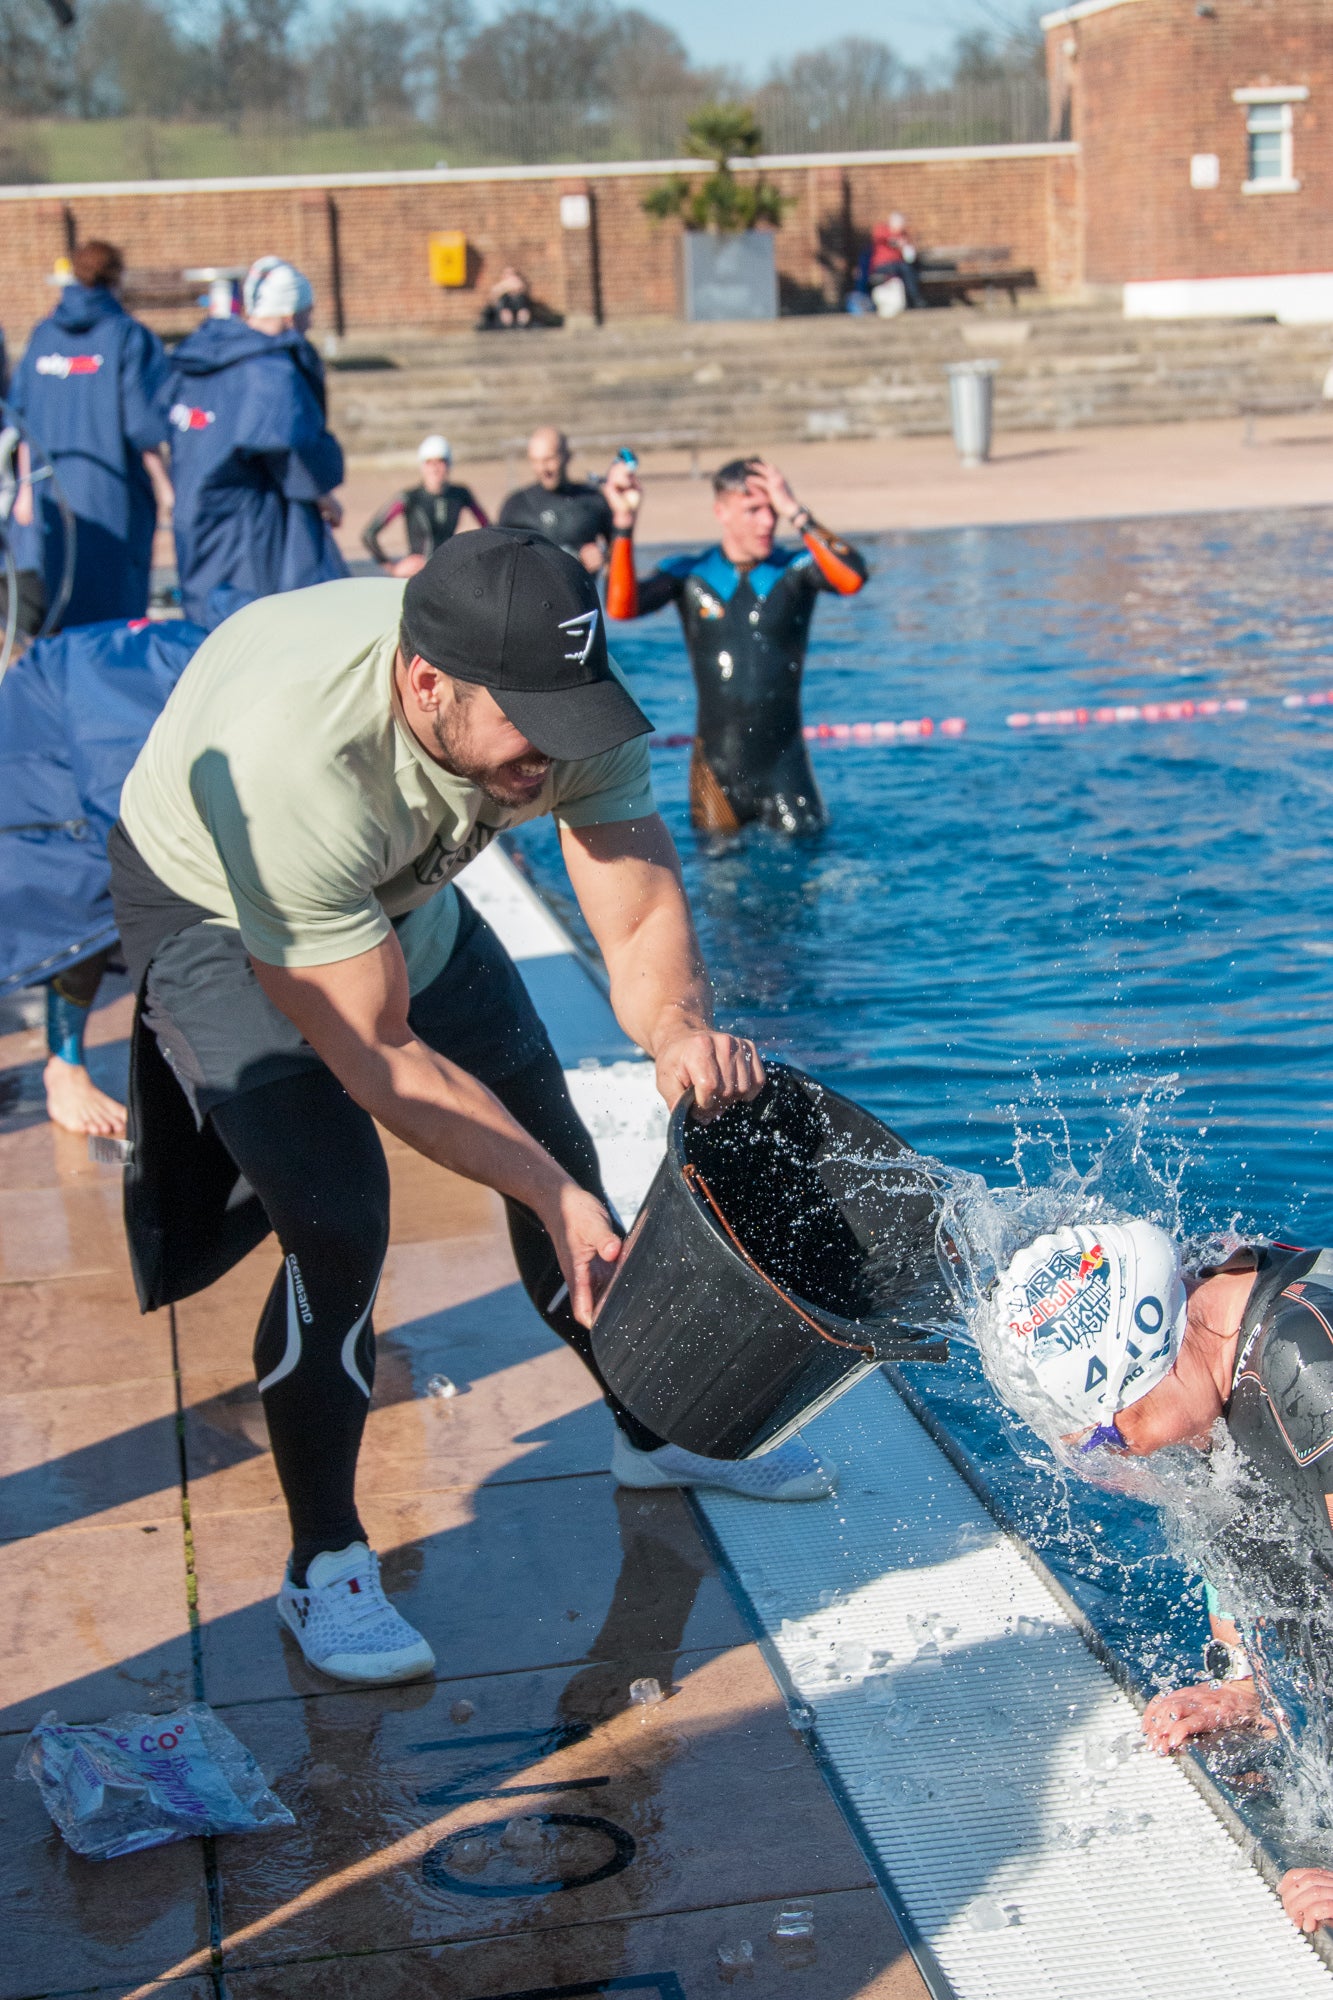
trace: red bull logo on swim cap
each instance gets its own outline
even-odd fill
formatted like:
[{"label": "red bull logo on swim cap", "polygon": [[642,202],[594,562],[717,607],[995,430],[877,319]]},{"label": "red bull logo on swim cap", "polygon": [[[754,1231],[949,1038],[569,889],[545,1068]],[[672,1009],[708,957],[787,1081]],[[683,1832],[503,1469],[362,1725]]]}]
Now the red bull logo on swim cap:
[{"label": "red bull logo on swim cap", "polygon": [[1029,1277],[1022,1287],[1028,1310],[1007,1320],[1012,1334],[1065,1349],[1092,1344],[1105,1323],[1109,1304],[1110,1274],[1108,1261],[1099,1242],[1083,1252],[1076,1246],[1059,1249]]}]

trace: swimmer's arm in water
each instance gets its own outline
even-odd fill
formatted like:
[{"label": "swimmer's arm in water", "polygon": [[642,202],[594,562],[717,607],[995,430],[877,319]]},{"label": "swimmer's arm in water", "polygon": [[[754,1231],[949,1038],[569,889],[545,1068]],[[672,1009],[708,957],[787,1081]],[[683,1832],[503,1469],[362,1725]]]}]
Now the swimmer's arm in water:
[{"label": "swimmer's arm in water", "polygon": [[692,1088],[700,1114],[706,1118],[731,1101],[755,1098],[764,1081],[763,1067],[752,1041],[714,1030],[710,986],[684,892],[676,849],[659,814],[582,828],[561,827],[562,849],[572,888],[607,965],[614,1011],[625,1032],[655,1060],[658,1088],[670,1107]]}]

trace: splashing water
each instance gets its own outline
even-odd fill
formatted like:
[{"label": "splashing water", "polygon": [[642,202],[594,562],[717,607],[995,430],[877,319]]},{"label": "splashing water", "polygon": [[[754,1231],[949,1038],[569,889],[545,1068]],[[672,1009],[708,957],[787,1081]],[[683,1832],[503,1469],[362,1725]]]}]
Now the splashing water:
[{"label": "splashing water", "polygon": [[[1144,1597],[1133,1585],[1142,1562],[1142,1533],[1101,1541],[1086,1519],[1088,1500],[1110,1500],[1118,1510],[1110,1519],[1123,1529],[1126,1503],[1153,1524],[1159,1587],[1171,1571],[1208,1580],[1241,1630],[1275,1734],[1231,1731],[1225,1740],[1199,1746],[1215,1778],[1292,1865],[1333,1865],[1333,1611],[1300,1525],[1278,1494],[1267,1492],[1220,1422],[1205,1451],[1178,1445],[1141,1460],[1101,1451],[1085,1458],[1062,1437],[1059,1421],[1025,1395],[991,1304],[992,1287],[1013,1256],[1036,1236],[1071,1224],[1147,1219],[1176,1238],[1187,1270],[1222,1262],[1240,1244],[1257,1240],[1238,1214],[1221,1224],[1186,1222],[1188,1151],[1162,1131],[1178,1093],[1174,1077],[1146,1085],[1116,1111],[1103,1145],[1080,1168],[1059,1106],[1035,1087],[1035,1105],[1014,1110],[1013,1184],[991,1187],[981,1176],[918,1154],[856,1164],[869,1176],[882,1175],[889,1197],[934,1189],[937,1201],[936,1253],[945,1288],[919,1294],[915,1315],[903,1300],[900,1249],[891,1255],[884,1296],[926,1328],[949,1333],[993,1393],[991,1411],[1027,1480],[1005,1499],[1050,1561],[1053,1549],[1105,1578],[1111,1594]],[[1168,1607],[1158,1627],[1138,1616],[1138,1679],[1149,1691],[1203,1680],[1198,1646],[1183,1651]],[[1104,1630],[1085,1578],[1077,1596]],[[1185,1601],[1193,1612],[1198,1584]]]}]

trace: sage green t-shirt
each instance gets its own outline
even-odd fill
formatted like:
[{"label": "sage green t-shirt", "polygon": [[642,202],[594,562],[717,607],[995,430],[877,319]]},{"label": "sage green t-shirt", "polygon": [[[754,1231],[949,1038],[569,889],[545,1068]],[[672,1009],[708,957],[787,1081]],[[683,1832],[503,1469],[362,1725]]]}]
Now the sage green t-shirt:
[{"label": "sage green t-shirt", "polygon": [[233,616],[205,641],[177,683],[125,783],[121,819],[144,861],[172,891],[238,929],[248,950],[262,962],[290,967],[332,963],[366,952],[397,928],[414,992],[437,976],[452,949],[459,913],[450,882],[500,830],[547,813],[572,829],[642,817],[655,811],[646,739],[640,737],[598,757],[554,763],[540,795],[525,807],[505,807],[431,760],[393,710],[392,677],[404,585],[400,580],[342,580],[261,600]]}]

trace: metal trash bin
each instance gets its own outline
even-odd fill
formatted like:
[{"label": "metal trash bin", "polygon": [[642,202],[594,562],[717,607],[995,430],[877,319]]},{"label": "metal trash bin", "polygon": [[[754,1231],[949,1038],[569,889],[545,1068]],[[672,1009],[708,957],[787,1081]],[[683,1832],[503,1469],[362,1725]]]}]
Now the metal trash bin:
[{"label": "metal trash bin", "polygon": [[990,457],[993,423],[994,377],[1000,365],[996,360],[971,360],[947,365],[945,371],[949,379],[950,408],[953,437],[964,467],[976,467]]},{"label": "metal trash bin", "polygon": [[948,1351],[935,1317],[946,1304],[936,1252],[937,1192],[904,1141],[871,1114],[788,1065],[770,1063],[765,1088],[754,1104],[736,1103],[707,1125],[693,1120],[688,1093],[672,1114],[667,1152],[595,1316],[590,1342],[603,1379],[634,1416],[669,1442],[710,1457],[738,1460],[770,1450],[884,1359],[944,1360]]}]

